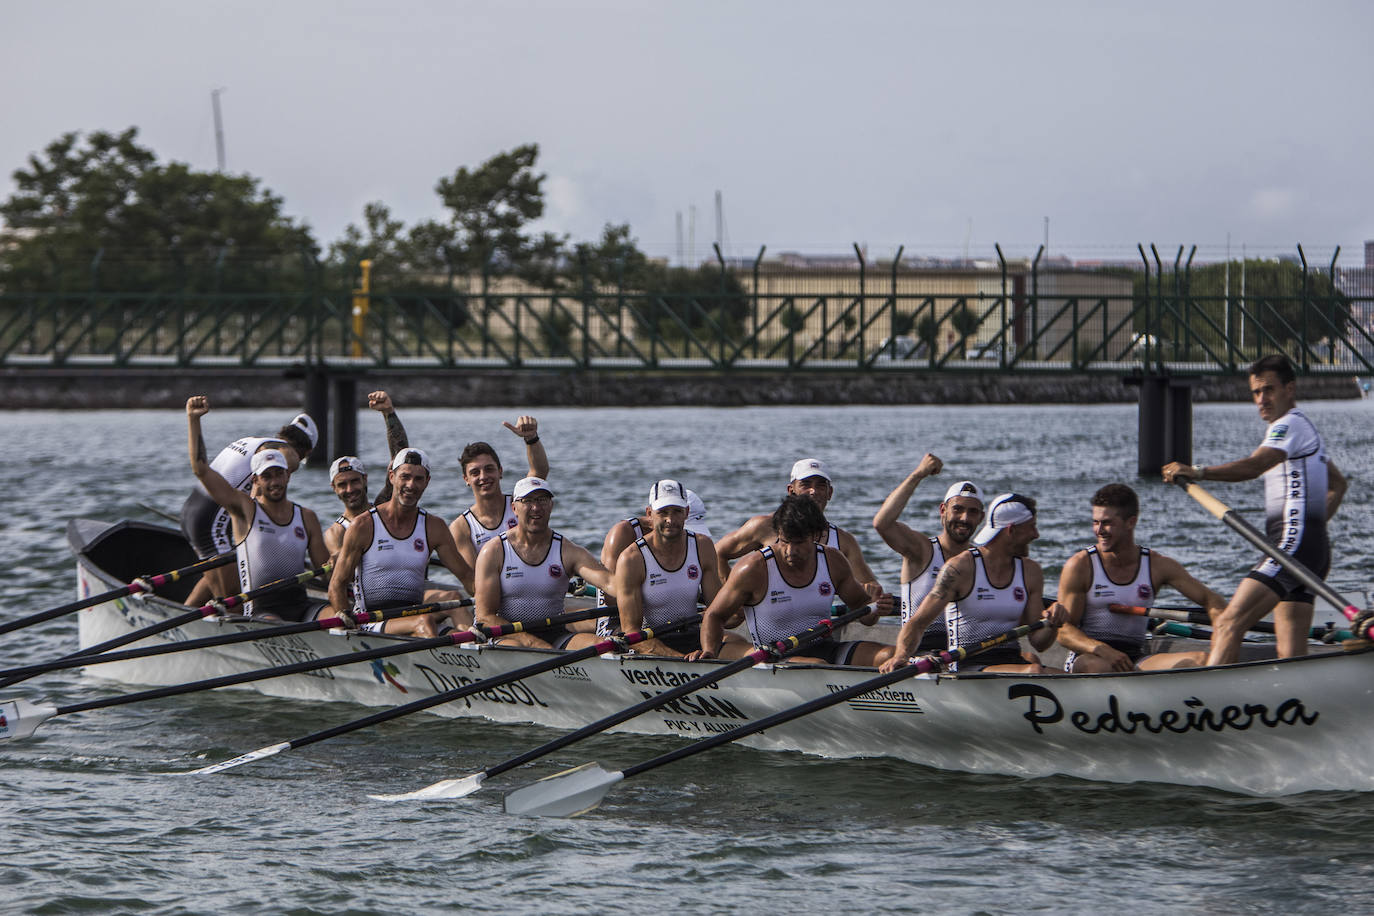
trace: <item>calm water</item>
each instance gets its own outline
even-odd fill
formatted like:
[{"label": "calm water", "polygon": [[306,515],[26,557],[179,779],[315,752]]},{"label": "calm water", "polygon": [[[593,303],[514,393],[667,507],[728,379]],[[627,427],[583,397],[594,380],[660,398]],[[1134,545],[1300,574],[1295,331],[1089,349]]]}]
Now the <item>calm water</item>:
[{"label": "calm water", "polygon": [[[966,776],[885,760],[841,762],[726,747],[647,774],[613,792],[598,812],[568,821],[507,818],[497,791],[590,759],[620,768],[668,749],[671,739],[606,735],[574,746],[463,801],[416,807],[371,802],[368,791],[401,791],[482,768],[552,737],[541,729],[415,716],[214,777],[186,781],[154,775],[207,754],[216,759],[363,714],[357,706],[319,708],[238,692],[186,697],[54,719],[31,740],[0,745],[0,910],[15,912],[409,912],[453,908],[560,913],[658,907],[697,912],[783,910],[842,904],[861,911],[929,909],[952,912],[1099,911],[1355,911],[1374,905],[1367,841],[1374,824],[1374,797],[1326,793],[1263,801],[1199,789]],[[1065,558],[1089,539],[1087,498],[1101,482],[1126,479],[1142,492],[1141,540],[1182,559],[1219,590],[1228,591],[1254,558],[1240,541],[1175,488],[1135,479],[1134,407],[662,409],[543,410],[538,413],[559,493],[554,522],[570,537],[595,548],[607,526],[640,506],[653,479],[677,476],[704,496],[717,533],[775,505],[794,459],[815,454],[830,462],[838,488],[829,516],[857,534],[879,576],[895,588],[899,564],[867,527],[876,506],[927,449],[945,459],[945,481],[971,476],[992,492],[1014,488],[1040,499],[1042,539],[1033,549],[1051,581]],[[1,413],[0,478],[15,505],[0,532],[0,564],[6,571],[0,619],[68,602],[75,579],[62,531],[69,516],[154,518],[140,503],[176,511],[189,485],[181,412]],[[1353,487],[1334,529],[1337,583],[1368,586],[1374,545],[1374,402],[1307,404]],[[412,441],[441,461],[424,504],[449,519],[464,506],[455,453],[470,439],[490,438],[518,477],[519,443],[499,425],[515,411],[403,410]],[[1204,405],[1196,411],[1195,455],[1211,464],[1252,451],[1263,428],[1248,405]],[[74,624],[65,618],[0,638],[0,667],[57,655],[74,644]],[[121,688],[62,672],[2,692],[64,703]],[[277,426],[285,411],[216,411],[205,422],[211,444]],[[296,475],[291,495],[325,515],[337,506],[320,469]],[[905,518],[929,525],[944,485],[938,477],[919,488]],[[1213,485],[1213,491],[1258,522],[1259,485]],[[362,416],[362,457],[379,467],[386,451],[379,417]]]}]

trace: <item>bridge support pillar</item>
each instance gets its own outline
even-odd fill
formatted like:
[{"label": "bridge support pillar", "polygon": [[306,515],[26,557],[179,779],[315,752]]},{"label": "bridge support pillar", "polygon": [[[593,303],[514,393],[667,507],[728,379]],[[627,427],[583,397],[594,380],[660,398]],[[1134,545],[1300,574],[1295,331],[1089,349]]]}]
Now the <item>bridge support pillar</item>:
[{"label": "bridge support pillar", "polygon": [[305,410],[315,422],[318,430],[318,441],[307,462],[307,466],[316,468],[328,466],[332,459],[329,449],[329,412],[329,381],[327,373],[322,369],[309,369],[305,375]]},{"label": "bridge support pillar", "polygon": [[342,375],[334,377],[333,384],[334,393],[333,406],[336,413],[334,431],[333,446],[329,459],[343,455],[358,455],[358,380],[356,376]]},{"label": "bridge support pillar", "polygon": [[1126,377],[1125,384],[1140,386],[1138,410],[1138,474],[1143,477],[1157,477],[1164,464],[1173,461],[1192,464],[1192,389],[1199,379],[1156,375]]}]

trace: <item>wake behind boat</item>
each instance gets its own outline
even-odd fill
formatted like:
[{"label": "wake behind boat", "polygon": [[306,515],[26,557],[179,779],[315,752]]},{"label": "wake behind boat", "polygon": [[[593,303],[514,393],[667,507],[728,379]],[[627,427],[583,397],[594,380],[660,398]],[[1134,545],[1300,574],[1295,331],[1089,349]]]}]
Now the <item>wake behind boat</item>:
[{"label": "wake behind boat", "polygon": [[[1113,782],[1149,781],[1199,785],[1258,795],[1283,795],[1317,789],[1374,791],[1365,763],[1374,751],[1374,720],[1363,710],[1374,659],[1368,650],[1333,650],[1289,660],[1257,659],[1217,668],[1097,675],[922,674],[743,740],[752,746],[839,758],[887,756],[941,769],[1031,777],[1061,774]],[[442,714],[573,729],[697,677],[712,664],[632,655],[603,655],[435,707]],[[468,645],[427,651],[255,682],[254,689],[273,696],[389,707],[515,670],[556,654],[548,650]],[[618,726],[619,730],[694,738],[719,733],[872,678],[873,669],[764,663]],[[98,676],[136,684],[168,684],[404,643],[407,638],[347,631],[314,632],[93,667]],[[133,579],[141,570],[182,566],[194,559],[179,532],[138,522],[106,523],[74,519],[67,531],[77,562],[80,595],[92,595]],[[190,583],[175,583],[160,596],[133,595],[80,611],[80,645],[86,647],[179,614]],[[210,618],[155,636],[151,640],[180,642],[213,634],[267,628],[266,621]]]}]

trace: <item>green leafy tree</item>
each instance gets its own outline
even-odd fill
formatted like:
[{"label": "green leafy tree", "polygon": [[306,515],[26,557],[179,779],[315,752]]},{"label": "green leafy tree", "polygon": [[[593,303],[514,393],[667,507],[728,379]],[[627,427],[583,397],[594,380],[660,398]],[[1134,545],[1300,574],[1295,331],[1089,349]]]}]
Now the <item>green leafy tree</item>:
[{"label": "green leafy tree", "polygon": [[953,310],[949,317],[950,324],[959,338],[960,357],[962,358],[966,355],[968,339],[977,333],[982,324],[979,316],[966,304],[962,303]]}]

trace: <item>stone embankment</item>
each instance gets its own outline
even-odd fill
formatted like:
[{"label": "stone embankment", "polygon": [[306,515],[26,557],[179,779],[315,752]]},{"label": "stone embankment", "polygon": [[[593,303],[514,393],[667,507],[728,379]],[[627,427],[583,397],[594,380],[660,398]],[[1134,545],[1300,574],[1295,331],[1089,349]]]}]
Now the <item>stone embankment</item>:
[{"label": "stone embankment", "polygon": [[[358,377],[359,397],[376,388],[391,390],[408,407],[671,406],[983,404],[1063,404],[1136,402],[1139,388],[1125,383],[1121,375],[879,372],[727,373],[562,372],[545,370],[485,371],[397,371],[368,373]],[[305,385],[301,370],[225,369],[22,369],[0,371],[0,406],[9,409],[180,408],[191,393],[208,393],[220,407],[289,407],[303,404]],[[1362,392],[1351,375],[1301,378],[1300,392],[1303,399],[1359,398]],[[1249,400],[1246,377],[1200,377],[1194,389],[1194,402]]]}]

